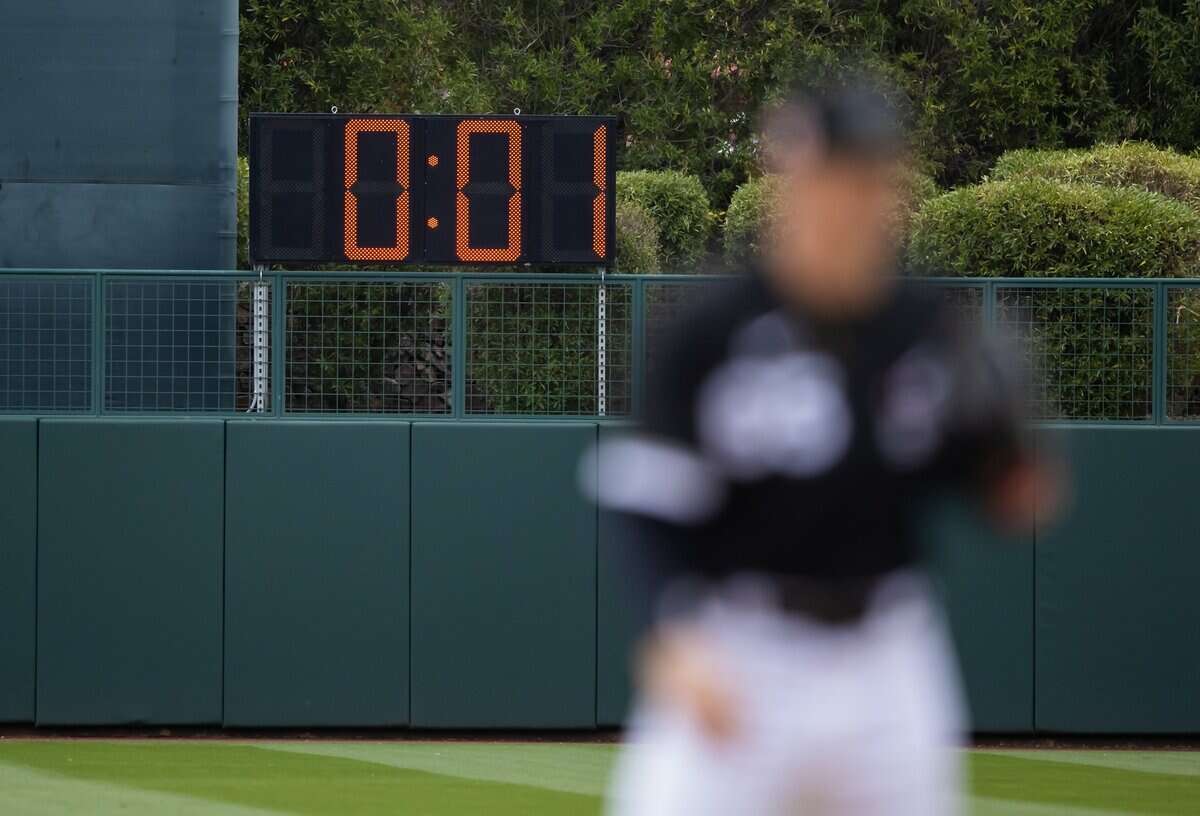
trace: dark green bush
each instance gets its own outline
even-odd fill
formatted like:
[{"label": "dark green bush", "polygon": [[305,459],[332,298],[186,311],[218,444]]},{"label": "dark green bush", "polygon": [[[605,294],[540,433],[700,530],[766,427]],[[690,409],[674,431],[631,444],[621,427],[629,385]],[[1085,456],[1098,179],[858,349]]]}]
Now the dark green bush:
[{"label": "dark green bush", "polygon": [[[723,237],[725,261],[732,266],[741,266],[761,251],[761,236],[769,226],[774,197],[778,191],[778,181],[769,175],[748,181],[736,190],[725,213]],[[895,229],[902,243],[906,238],[913,214],[939,191],[931,176],[913,169],[904,169],[899,180],[905,192],[905,203],[896,214]]]},{"label": "dark green bush", "polygon": [[748,181],[735,190],[725,214],[723,233],[723,247],[726,264],[735,268],[743,265],[759,254],[763,248],[759,237],[768,229],[778,185],[776,177],[762,176]]},{"label": "dark green bush", "polygon": [[649,274],[661,271],[662,267],[659,239],[659,228],[654,218],[644,206],[633,200],[620,200],[616,207],[616,264],[618,272],[628,274]]},{"label": "dark green bush", "polygon": [[1200,210],[1200,158],[1182,155],[1174,151],[1139,142],[1101,145],[1089,150],[1060,150],[1052,151],[1027,149],[1011,151],[1001,156],[991,174],[993,180],[1007,180],[1039,178],[1068,182],[1090,183],[1113,187],[1136,187],[1184,202],[1196,210]]},{"label": "dark green bush", "polygon": [[[1195,273],[1200,255],[1200,214],[1178,201],[1138,189],[1032,179],[992,182],[951,192],[929,202],[915,218],[908,263],[915,273],[977,277],[1180,277]],[[1153,345],[1153,295],[1150,289],[1108,288],[1098,287],[1005,290],[997,306],[999,319],[1030,345],[1045,383],[1044,416],[1084,419],[1146,418],[1151,408]],[[1190,325],[1176,340],[1189,348],[1197,348]],[[1186,391],[1190,383],[1177,383],[1173,388]]]},{"label": "dark green bush", "polygon": [[914,219],[908,257],[910,268],[917,273],[982,277],[1171,277],[1195,274],[1200,256],[1200,215],[1182,203],[1142,190],[1031,179],[993,182],[959,189],[929,201]]},{"label": "dark green bush", "polygon": [[636,202],[649,213],[657,225],[661,259],[665,272],[694,272],[705,254],[713,223],[708,197],[698,177],[674,171],[630,171],[617,173],[617,202]]}]

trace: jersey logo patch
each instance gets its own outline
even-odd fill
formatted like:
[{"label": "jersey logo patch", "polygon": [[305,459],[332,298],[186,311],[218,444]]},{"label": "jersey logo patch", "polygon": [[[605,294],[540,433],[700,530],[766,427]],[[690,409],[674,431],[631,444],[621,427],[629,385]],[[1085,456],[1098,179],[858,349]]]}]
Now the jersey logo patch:
[{"label": "jersey logo patch", "polygon": [[852,412],[845,394],[841,367],[832,357],[818,352],[802,351],[767,357],[739,356],[714,371],[700,391],[697,409],[697,431],[704,449],[734,479],[751,480],[774,474],[800,478],[815,477],[831,468],[845,455],[853,434]]}]

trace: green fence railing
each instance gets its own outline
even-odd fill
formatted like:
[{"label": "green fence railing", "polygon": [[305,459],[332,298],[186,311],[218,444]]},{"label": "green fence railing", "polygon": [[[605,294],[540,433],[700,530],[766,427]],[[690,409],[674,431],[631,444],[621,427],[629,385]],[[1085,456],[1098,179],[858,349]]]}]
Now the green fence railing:
[{"label": "green fence railing", "polygon": [[[268,272],[9,270],[0,272],[0,412],[12,414],[185,415],[255,414],[304,417],[416,418],[627,417],[634,413],[660,367],[663,336],[675,315],[723,279],[699,276],[457,272]],[[923,283],[937,288],[964,316],[1017,338],[1042,378],[1030,411],[1040,420],[1162,424],[1200,419],[1200,281],[1143,279],[997,279],[929,278]]]}]

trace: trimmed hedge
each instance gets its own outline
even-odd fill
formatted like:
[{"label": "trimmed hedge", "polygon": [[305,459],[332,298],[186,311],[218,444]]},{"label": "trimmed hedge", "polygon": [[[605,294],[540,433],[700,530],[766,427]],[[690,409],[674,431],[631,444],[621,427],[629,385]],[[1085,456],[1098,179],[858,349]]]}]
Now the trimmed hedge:
[{"label": "trimmed hedge", "polygon": [[[761,237],[769,223],[774,197],[778,192],[778,180],[770,175],[748,181],[735,191],[725,214],[723,241],[725,262],[732,266],[741,266],[761,251]],[[914,214],[930,199],[938,194],[937,185],[929,175],[913,169],[906,169],[899,180],[905,192],[905,204],[896,214],[895,228],[901,241],[905,241]]]},{"label": "trimmed hedge", "polygon": [[909,268],[916,273],[981,277],[1172,277],[1193,274],[1200,259],[1200,215],[1184,204],[1140,189],[1054,182],[1038,178],[995,182],[955,190],[929,201],[914,219],[908,254]]},{"label": "trimmed hedge", "polygon": [[1200,211],[1200,158],[1184,155],[1143,142],[1100,145],[1090,150],[1011,150],[1000,157],[992,173],[993,180],[1009,180],[1037,178],[1068,182],[1092,183],[1107,186],[1136,187],[1181,201]]},{"label": "trimmed hedge", "polygon": [[620,200],[616,206],[616,264],[618,272],[628,274],[647,274],[661,271],[661,256],[658,224],[646,208],[634,200]]},{"label": "trimmed hedge", "polygon": [[706,253],[713,223],[708,196],[698,177],[674,171],[624,171],[617,174],[617,203],[636,203],[647,211],[657,225],[661,261],[665,271],[694,272]]},{"label": "trimmed hedge", "polygon": [[[1200,214],[1178,201],[1142,189],[1030,179],[992,182],[951,192],[929,202],[915,219],[908,260],[915,273],[977,277],[1181,277],[1196,273],[1200,255]],[[1010,291],[997,306],[1000,316],[1036,354],[1044,384],[1043,416],[1098,420],[1146,418],[1151,411],[1153,383],[1153,296],[1149,289],[1093,288]],[[1200,320],[1172,329],[1171,341],[1173,364],[1180,371],[1198,368],[1178,356],[1200,347]],[[1170,403],[1186,407],[1198,384],[1172,377]],[[1182,296],[1190,302],[1196,297],[1190,292]]]},{"label": "trimmed hedge", "polygon": [[777,177],[765,176],[747,181],[735,190],[725,214],[723,235],[724,257],[727,264],[734,267],[741,266],[759,254],[762,249],[761,237],[768,227],[779,185]]}]

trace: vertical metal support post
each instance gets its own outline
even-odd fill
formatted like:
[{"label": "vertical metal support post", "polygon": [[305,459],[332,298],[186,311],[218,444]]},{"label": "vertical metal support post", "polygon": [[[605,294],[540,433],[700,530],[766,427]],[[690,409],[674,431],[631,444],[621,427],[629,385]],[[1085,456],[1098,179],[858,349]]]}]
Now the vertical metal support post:
[{"label": "vertical metal support post", "polygon": [[252,398],[247,412],[262,414],[266,409],[266,399],[269,381],[269,288],[264,278],[264,267],[260,265],[256,267],[258,278],[252,285]]},{"label": "vertical metal support post", "polygon": [[632,332],[630,353],[632,366],[633,410],[635,416],[641,416],[644,407],[646,386],[645,377],[645,283],[643,278],[639,278],[632,283]]},{"label": "vertical metal support post", "polygon": [[104,302],[104,276],[98,272],[93,275],[92,306],[92,380],[91,387],[92,412],[97,415],[104,413],[104,399],[105,393],[104,370],[105,361],[104,356],[105,346],[106,322]]},{"label": "vertical metal support post", "polygon": [[287,314],[286,309],[287,285],[283,275],[279,274],[272,277],[272,313],[275,317],[271,323],[271,367],[273,371],[274,386],[271,390],[273,415],[281,417],[285,406],[286,372],[286,350],[285,339]]},{"label": "vertical metal support post", "polygon": [[606,415],[607,403],[607,292],[605,280],[606,268],[600,267],[600,281],[597,291],[597,312],[596,355],[597,365],[596,369],[597,385],[597,415],[602,417]]},{"label": "vertical metal support post", "polygon": [[982,316],[983,324],[982,328],[987,332],[994,331],[996,319],[996,300],[998,292],[994,282],[990,281],[983,282],[982,301]]},{"label": "vertical metal support post", "polygon": [[1154,311],[1152,371],[1153,375],[1152,414],[1153,424],[1164,424],[1166,415],[1167,375],[1167,343],[1166,339],[1168,323],[1167,318],[1167,291],[1165,283],[1159,282],[1154,285],[1153,306]]},{"label": "vertical metal support post", "polygon": [[455,418],[461,418],[465,412],[466,395],[465,390],[467,351],[467,323],[466,286],[462,274],[455,277],[451,307],[452,346],[451,351],[451,397],[452,413]]}]

